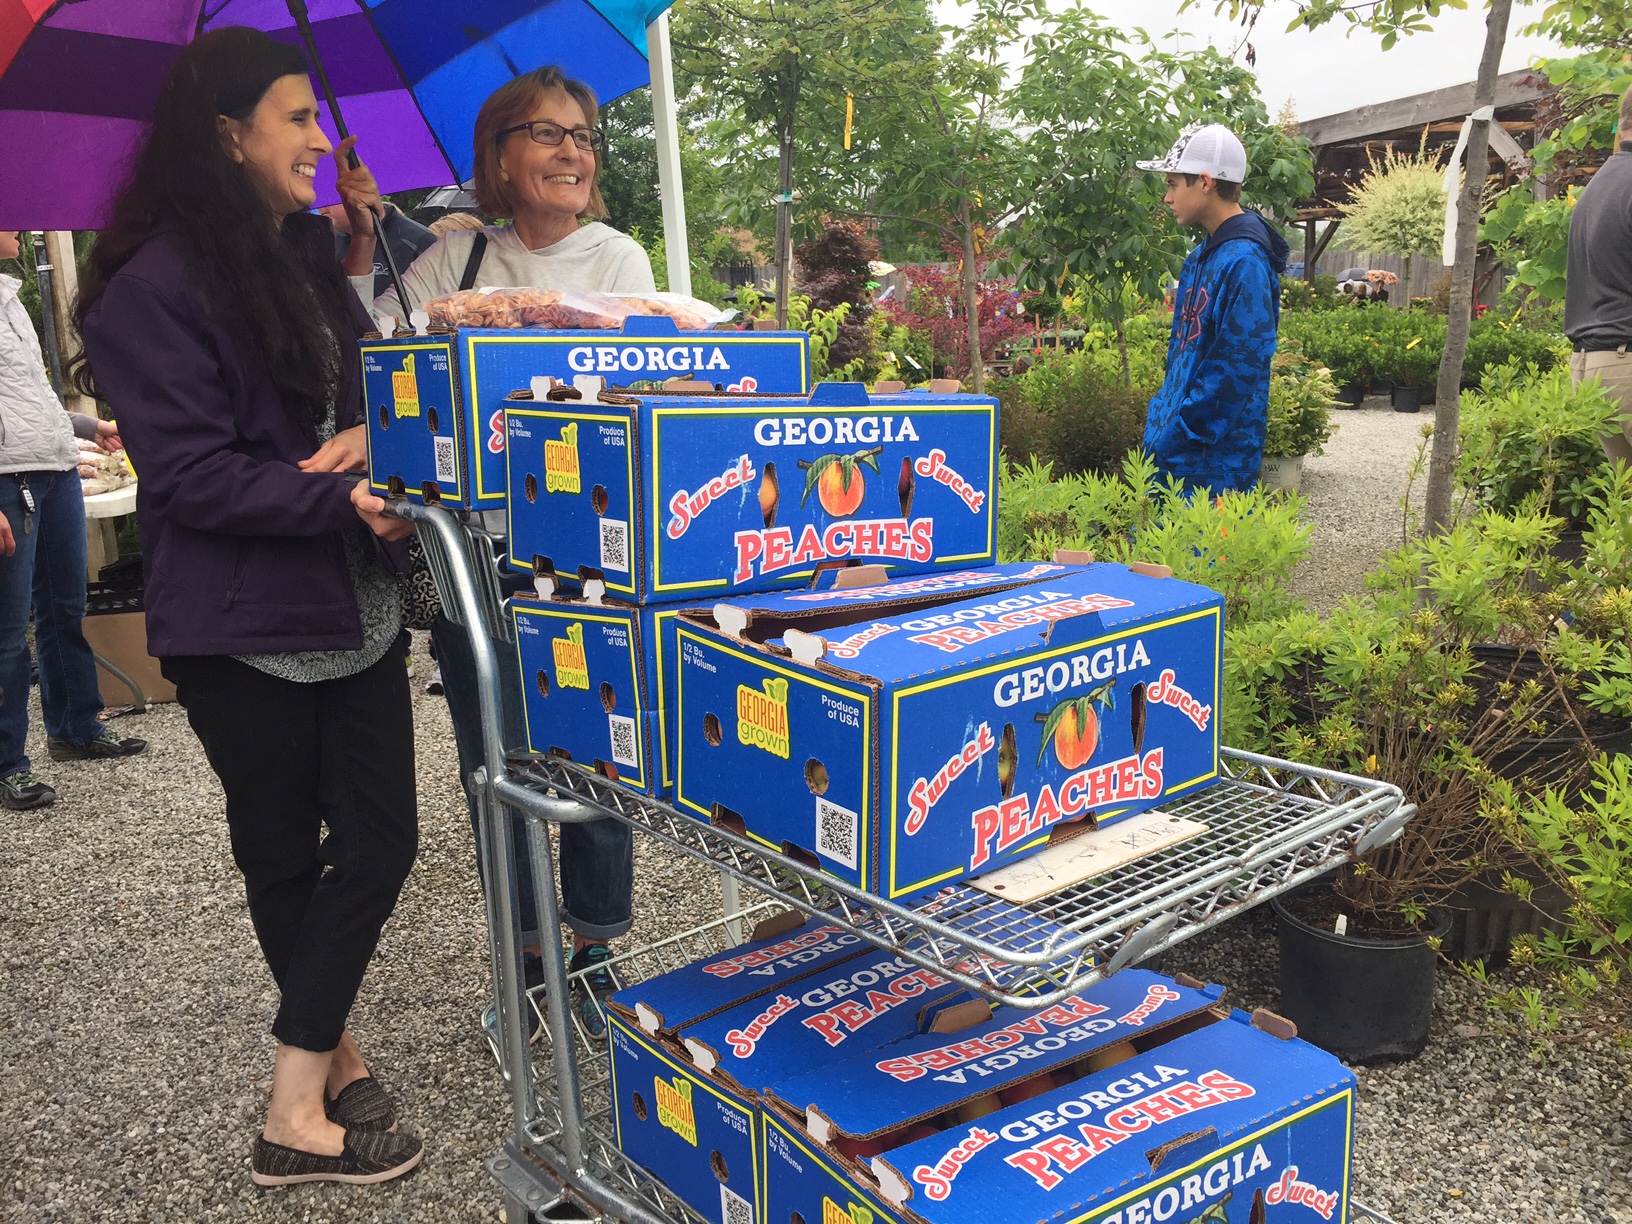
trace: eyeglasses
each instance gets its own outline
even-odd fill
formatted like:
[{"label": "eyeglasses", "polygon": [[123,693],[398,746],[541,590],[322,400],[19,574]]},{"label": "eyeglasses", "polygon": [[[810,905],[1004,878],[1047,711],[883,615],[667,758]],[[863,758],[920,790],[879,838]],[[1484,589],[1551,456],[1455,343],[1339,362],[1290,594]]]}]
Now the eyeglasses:
[{"label": "eyeglasses", "polygon": [[535,143],[548,147],[558,147],[570,135],[576,146],[583,151],[599,151],[603,146],[606,138],[601,130],[583,127],[569,129],[550,121],[532,121],[501,130],[495,138],[501,142],[507,135],[525,131]]}]

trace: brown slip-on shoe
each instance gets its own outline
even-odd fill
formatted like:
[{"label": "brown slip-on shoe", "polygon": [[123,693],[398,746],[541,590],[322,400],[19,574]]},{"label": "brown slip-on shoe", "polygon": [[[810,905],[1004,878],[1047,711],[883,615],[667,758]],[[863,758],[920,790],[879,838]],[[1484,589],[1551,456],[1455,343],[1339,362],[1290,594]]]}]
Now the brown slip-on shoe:
[{"label": "brown slip-on shoe", "polygon": [[390,1132],[396,1132],[398,1124],[395,1108],[389,1096],[373,1077],[365,1076],[347,1085],[333,1099],[325,1098],[325,1113],[330,1121],[348,1130]]},{"label": "brown slip-on shoe", "polygon": [[253,1156],[251,1178],[256,1185],[268,1187],[317,1182],[337,1182],[351,1184],[375,1184],[402,1176],[420,1164],[424,1151],[422,1141],[410,1135],[375,1131],[348,1131],[345,1135],[343,1150],[338,1156],[309,1153],[269,1142],[263,1137],[257,1138]]}]

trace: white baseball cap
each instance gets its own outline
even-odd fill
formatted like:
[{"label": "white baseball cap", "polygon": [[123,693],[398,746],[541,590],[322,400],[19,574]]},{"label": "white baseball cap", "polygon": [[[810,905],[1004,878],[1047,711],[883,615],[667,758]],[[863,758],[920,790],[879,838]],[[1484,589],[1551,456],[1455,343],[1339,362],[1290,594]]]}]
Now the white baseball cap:
[{"label": "white baseball cap", "polygon": [[1246,150],[1237,136],[1222,124],[1196,124],[1185,129],[1164,158],[1157,160],[1143,160],[1136,163],[1139,169],[1161,173],[1208,174],[1215,180],[1239,184],[1245,181],[1248,165]]}]

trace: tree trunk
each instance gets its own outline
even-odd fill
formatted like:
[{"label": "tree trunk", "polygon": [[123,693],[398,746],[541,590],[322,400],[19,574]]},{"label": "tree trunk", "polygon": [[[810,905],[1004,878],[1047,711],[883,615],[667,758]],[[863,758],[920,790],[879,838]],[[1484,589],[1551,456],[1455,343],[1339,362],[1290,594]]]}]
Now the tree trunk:
[{"label": "tree trunk", "polygon": [[1124,388],[1131,388],[1131,367],[1128,347],[1123,320],[1119,312],[1113,315],[1113,326],[1118,346],[1122,370]]},{"label": "tree trunk", "polygon": [[1310,219],[1304,222],[1304,256],[1303,279],[1306,284],[1312,284],[1315,275],[1314,268],[1317,257],[1316,253],[1318,220]]},{"label": "tree trunk", "polygon": [[788,326],[788,311],[791,286],[791,211],[793,152],[793,126],[791,110],[783,122],[779,134],[779,170],[775,236],[776,292],[776,323],[778,330],[786,330]]},{"label": "tree trunk", "polygon": [[[77,263],[73,232],[69,231],[47,231],[44,236],[46,251],[52,265],[51,279],[55,306],[53,321],[60,360],[65,366],[79,350],[80,342],[72,322],[72,314],[78,294]],[[80,395],[65,384],[61,389],[66,408],[70,411],[96,416],[95,402]]]},{"label": "tree trunk", "polygon": [[[1458,436],[1460,387],[1470,328],[1480,202],[1488,173],[1489,125],[1483,121],[1472,124],[1467,147],[1466,172],[1458,207],[1458,225],[1444,349],[1438,379],[1434,429],[1426,495],[1425,530],[1432,535],[1443,532],[1449,524]],[[1474,110],[1494,104],[1496,80],[1513,0],[1492,0],[1487,19],[1487,34],[1475,90]]]},{"label": "tree trunk", "polygon": [[970,360],[972,390],[976,394],[984,394],[985,387],[983,361],[979,331],[979,295],[973,222],[969,201],[966,196],[959,205],[959,223],[962,252],[961,280],[965,307]]}]

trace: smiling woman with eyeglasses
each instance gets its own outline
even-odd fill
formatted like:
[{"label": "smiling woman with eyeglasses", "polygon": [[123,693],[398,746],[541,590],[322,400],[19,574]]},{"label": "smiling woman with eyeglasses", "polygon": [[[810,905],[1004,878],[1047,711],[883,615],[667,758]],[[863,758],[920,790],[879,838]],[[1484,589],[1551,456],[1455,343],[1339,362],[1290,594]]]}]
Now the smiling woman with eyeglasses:
[{"label": "smiling woman with eyeglasses", "polygon": [[[597,99],[587,86],[548,66],[516,78],[493,93],[481,107],[474,130],[475,190],[483,213],[512,220],[510,225],[447,233],[405,271],[404,285],[416,304],[466,288],[485,286],[649,294],[655,290],[650,261],[638,242],[595,219],[607,214],[596,183],[604,137],[596,127]],[[602,820],[562,826],[559,866],[563,917],[576,935],[572,969],[592,971],[574,979],[573,1009],[592,1032],[604,1026],[597,1001],[616,988],[610,970],[596,967],[608,957],[607,941],[625,934],[631,922],[633,872],[632,837],[628,825]],[[438,614],[432,627],[463,780],[481,763],[481,736],[472,651],[467,630]],[[527,952],[526,977],[534,986],[543,980],[537,933],[530,930],[536,913],[529,857],[524,851],[514,861]],[[379,207],[379,195],[366,166],[339,172],[338,188],[352,208]],[[345,267],[360,295],[370,292],[374,243],[354,236]],[[360,468],[366,465],[362,427],[335,437],[328,463]],[[375,314],[403,317],[394,292],[375,300]],[[505,694],[519,706],[510,715],[511,725],[520,725],[519,694]],[[474,799],[466,794],[474,833],[477,828]],[[504,531],[500,512],[489,530]],[[517,846],[527,844],[518,819]],[[518,588],[531,574],[515,577]],[[493,1008],[483,1023],[494,1023]]]},{"label": "smiling woman with eyeglasses", "polygon": [[[649,261],[639,243],[598,220],[608,215],[596,183],[605,136],[595,126],[599,106],[591,89],[548,66],[516,78],[493,93],[480,108],[474,132],[475,190],[483,213],[512,222],[479,231],[449,233],[417,259],[404,275],[405,286],[416,305],[465,287],[492,286],[645,293],[656,289]],[[371,241],[353,242],[346,267],[366,301],[373,254]],[[341,177],[341,193],[376,199],[371,175],[363,168]],[[404,317],[394,292],[375,300],[375,313]]]}]

